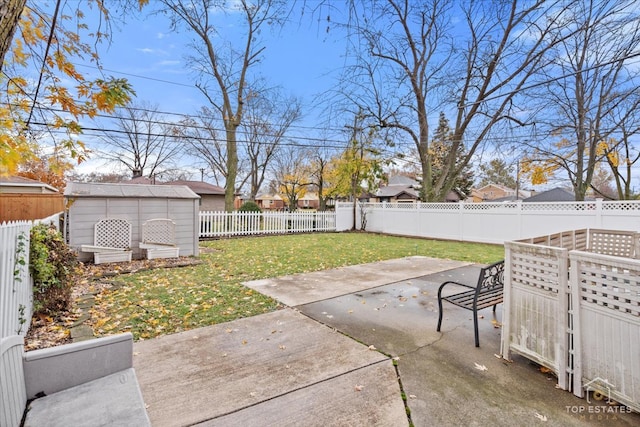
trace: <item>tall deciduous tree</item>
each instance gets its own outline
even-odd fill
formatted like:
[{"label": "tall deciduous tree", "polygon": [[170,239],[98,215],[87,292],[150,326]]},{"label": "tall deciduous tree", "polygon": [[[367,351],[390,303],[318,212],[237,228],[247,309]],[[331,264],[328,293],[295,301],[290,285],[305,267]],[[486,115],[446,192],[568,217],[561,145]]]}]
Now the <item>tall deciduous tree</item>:
[{"label": "tall deciduous tree", "polygon": [[175,126],[172,132],[178,139],[184,143],[184,152],[188,155],[198,160],[198,167],[203,163],[207,166],[208,170],[216,185],[222,186],[227,181],[226,142],[221,134],[218,121],[215,112],[206,107],[202,107],[196,117],[185,117],[179,124]]},{"label": "tall deciduous tree", "polygon": [[365,116],[361,113],[354,115],[353,125],[349,126],[351,133],[346,147],[343,153],[333,161],[331,173],[331,179],[332,184],[329,194],[335,197],[346,196],[352,201],[353,223],[352,230],[356,229],[357,206],[358,200],[364,191],[373,191],[383,174],[383,162],[375,142],[377,130],[375,126],[367,126]]},{"label": "tall deciduous tree", "polygon": [[[168,13],[175,29],[183,28],[191,32],[195,37],[192,49],[191,63],[199,72],[199,80],[197,86],[209,102],[213,110],[217,112],[224,126],[224,138],[226,142],[225,210],[233,211],[236,191],[236,182],[238,170],[238,129],[243,122],[248,93],[249,72],[259,61],[265,48],[259,44],[260,31],[266,31],[269,25],[279,23],[282,18],[286,2],[278,0],[259,0],[255,1],[241,0],[229,4],[215,0],[160,0],[164,6],[164,12]],[[224,34],[216,25],[215,14],[222,14],[231,20],[238,16],[242,17],[242,33],[236,36],[241,40],[233,43],[231,36],[225,45]],[[217,24],[228,23],[219,19]]]},{"label": "tall deciduous tree", "polygon": [[[349,101],[366,107],[366,114],[376,117],[380,126],[400,131],[399,140],[410,138],[418,152],[426,201],[442,201],[452,188],[456,179],[470,163],[477,151],[482,148],[498,124],[509,121],[519,123],[517,103],[521,90],[532,76],[544,65],[545,53],[561,38],[557,29],[565,24],[562,20],[562,3],[541,1],[459,2],[447,0],[432,0],[417,2],[398,0],[373,0],[353,3],[355,12],[349,26],[358,37],[354,50],[358,53],[356,68],[349,70],[348,81],[355,84],[358,90],[347,94]],[[430,153],[430,120],[439,111],[454,111],[452,143],[437,180],[433,180],[433,160]],[[465,146],[463,159],[458,159],[461,144]]]},{"label": "tall deciduous tree", "polygon": [[270,91],[254,92],[247,98],[246,104],[245,119],[240,127],[242,141],[238,152],[245,153],[248,164],[248,171],[245,179],[249,184],[249,199],[254,201],[262,186],[270,166],[281,147],[289,127],[301,117],[301,105],[299,100],[293,97],[284,97],[279,91],[271,90]]},{"label": "tall deciduous tree", "polygon": [[[545,139],[532,141],[527,158],[527,171],[535,180],[543,182],[556,172],[567,176],[571,183],[577,200],[582,201],[591,185],[598,163],[605,160],[617,147],[610,144],[613,139],[619,141],[625,130],[637,129],[640,123],[635,112],[640,104],[640,87],[634,63],[640,43],[640,19],[637,12],[637,3],[630,0],[573,2],[571,8],[564,17],[567,26],[561,31],[562,41],[551,52],[552,65],[542,77],[547,82],[542,93],[543,110],[536,120],[540,128],[538,133]],[[607,150],[600,149],[603,143],[609,145]]]},{"label": "tall deciduous tree", "polygon": [[101,155],[113,163],[126,167],[134,177],[139,176],[154,176],[164,171],[176,168],[181,148],[175,141],[171,131],[172,125],[162,121],[162,116],[158,111],[158,107],[144,102],[129,105],[118,110],[114,115],[114,124],[118,131],[106,130],[101,137]]},{"label": "tall deciduous tree", "polygon": [[10,47],[14,35],[23,10],[26,4],[26,0],[0,0],[0,71],[2,71],[5,56]]},{"label": "tall deciduous tree", "polygon": [[279,194],[285,202],[289,211],[293,211],[297,210],[299,199],[305,195],[312,184],[308,160],[310,154],[307,150],[299,148],[290,148],[292,149],[280,151],[277,156],[275,161],[273,174],[275,183]]}]

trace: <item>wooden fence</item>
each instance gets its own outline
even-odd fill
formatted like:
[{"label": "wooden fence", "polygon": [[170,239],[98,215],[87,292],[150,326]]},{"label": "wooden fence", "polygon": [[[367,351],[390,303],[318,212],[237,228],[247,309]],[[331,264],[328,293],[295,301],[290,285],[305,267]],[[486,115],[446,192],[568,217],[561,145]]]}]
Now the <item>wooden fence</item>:
[{"label": "wooden fence", "polygon": [[0,193],[0,222],[27,220],[34,220],[48,217],[56,213],[64,210],[64,202],[63,195],[58,193],[45,194],[37,193]]},{"label": "wooden fence", "polygon": [[199,238],[270,234],[277,234],[322,231],[336,231],[335,212],[214,212],[202,211],[199,215]]}]

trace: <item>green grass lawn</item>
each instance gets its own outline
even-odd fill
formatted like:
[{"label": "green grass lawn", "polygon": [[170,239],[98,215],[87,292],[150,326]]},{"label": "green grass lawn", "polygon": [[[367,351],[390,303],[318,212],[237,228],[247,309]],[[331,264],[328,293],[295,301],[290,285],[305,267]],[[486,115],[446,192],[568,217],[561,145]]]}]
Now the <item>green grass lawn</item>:
[{"label": "green grass lawn", "polygon": [[201,264],[196,266],[153,270],[119,276],[118,280],[124,282],[124,287],[105,291],[97,297],[97,303],[92,313],[92,326],[98,335],[129,331],[139,340],[273,311],[279,306],[276,301],[245,287],[240,283],[247,281],[417,255],[481,263],[490,263],[504,258],[503,246],[397,237],[363,233],[322,233],[259,237],[253,237],[201,242]]}]

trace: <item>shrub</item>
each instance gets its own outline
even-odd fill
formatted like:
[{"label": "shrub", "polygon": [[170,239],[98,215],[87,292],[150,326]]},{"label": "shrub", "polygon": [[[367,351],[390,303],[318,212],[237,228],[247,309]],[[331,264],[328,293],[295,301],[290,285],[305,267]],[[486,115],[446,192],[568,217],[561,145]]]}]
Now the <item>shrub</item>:
[{"label": "shrub", "polygon": [[246,201],[239,209],[240,212],[262,212],[261,208],[258,205],[258,204],[252,201]]},{"label": "shrub", "polygon": [[55,315],[69,308],[71,296],[73,271],[77,264],[76,254],[67,246],[59,232],[52,226],[40,224],[33,227],[31,231],[30,252],[30,270],[34,281],[33,290],[34,305],[33,310],[34,314]]}]

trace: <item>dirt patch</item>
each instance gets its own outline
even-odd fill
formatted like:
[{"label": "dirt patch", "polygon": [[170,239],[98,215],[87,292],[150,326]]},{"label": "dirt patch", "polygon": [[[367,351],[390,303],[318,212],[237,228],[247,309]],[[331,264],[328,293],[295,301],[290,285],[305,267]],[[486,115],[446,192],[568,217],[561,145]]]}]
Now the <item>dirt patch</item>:
[{"label": "dirt patch", "polygon": [[86,300],[88,296],[96,295],[106,289],[113,287],[112,278],[121,274],[126,274],[161,268],[173,268],[197,265],[203,262],[193,257],[174,258],[145,260],[135,260],[123,263],[109,263],[96,265],[91,263],[79,264],[72,291],[72,303],[70,309],[55,318],[47,316],[36,316],[32,319],[31,326],[25,338],[25,347],[26,351],[56,346],[72,342],[71,329],[80,325],[89,320],[82,316],[86,312],[79,308]]}]

